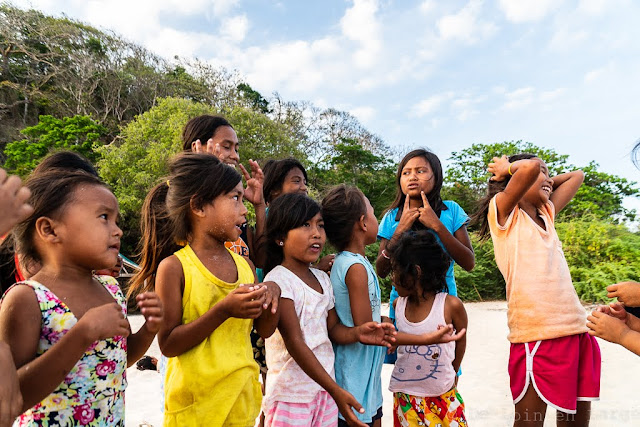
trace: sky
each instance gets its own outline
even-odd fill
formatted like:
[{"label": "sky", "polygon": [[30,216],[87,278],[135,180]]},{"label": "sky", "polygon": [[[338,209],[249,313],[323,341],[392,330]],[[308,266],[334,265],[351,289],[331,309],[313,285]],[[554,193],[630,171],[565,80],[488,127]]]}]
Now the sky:
[{"label": "sky", "polygon": [[[307,100],[319,107],[331,107],[349,112],[393,148],[430,147],[446,165],[449,154],[479,143],[525,140],[570,156],[568,161],[579,166],[596,160],[603,170],[640,182],[640,172],[633,167],[629,154],[640,134],[640,3],[632,0],[348,0],[24,0],[19,3],[56,16],[65,15],[103,29],[109,29],[165,57],[195,57],[240,73],[252,87],[268,97],[276,91],[286,100]],[[627,201],[628,206],[640,209],[640,201]]]}]

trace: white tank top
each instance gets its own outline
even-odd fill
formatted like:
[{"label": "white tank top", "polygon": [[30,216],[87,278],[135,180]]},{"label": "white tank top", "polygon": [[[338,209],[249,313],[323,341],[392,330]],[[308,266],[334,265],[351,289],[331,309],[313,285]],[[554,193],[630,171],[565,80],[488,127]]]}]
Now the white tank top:
[{"label": "white tank top", "polygon": [[[452,365],[455,355],[455,342],[441,344],[423,345],[411,345],[399,346],[397,350],[398,356],[390,381],[389,390],[393,392],[399,392],[422,397],[433,397],[442,395],[453,387],[456,374]],[[398,331],[410,334],[418,335],[435,331],[439,325],[446,325],[444,314],[444,307],[447,293],[438,293],[435,297],[431,311],[425,319],[417,323],[410,322],[406,319],[405,312],[407,297],[398,297],[396,305],[396,324]]]}]

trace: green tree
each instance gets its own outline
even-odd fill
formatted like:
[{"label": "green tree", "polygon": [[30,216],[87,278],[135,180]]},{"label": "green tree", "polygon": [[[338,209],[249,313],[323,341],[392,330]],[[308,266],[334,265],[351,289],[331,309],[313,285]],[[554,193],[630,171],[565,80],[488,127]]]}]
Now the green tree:
[{"label": "green tree", "polygon": [[614,175],[605,173],[597,170],[598,165],[594,162],[581,168],[569,164],[567,155],[558,154],[555,150],[537,146],[529,142],[517,141],[489,144],[474,144],[470,147],[458,152],[453,152],[449,158],[451,163],[446,172],[443,194],[444,198],[456,200],[466,212],[473,212],[476,208],[476,202],[486,194],[487,183],[490,176],[487,171],[487,165],[493,157],[523,153],[534,154],[545,161],[551,174],[555,175],[575,169],[582,169],[585,173],[585,183],[565,210],[559,215],[560,219],[592,214],[597,218],[616,221],[622,219],[634,220],[636,212],[625,209],[622,204],[624,197],[637,196],[640,191],[635,187],[635,183]]},{"label": "green tree", "polygon": [[97,159],[96,148],[103,144],[101,139],[106,133],[106,129],[87,116],[78,115],[71,117],[65,117],[60,119],[48,115],[41,116],[38,125],[25,128],[20,132],[26,139],[10,142],[5,148],[5,154],[6,158],[5,167],[14,173],[25,176],[33,170],[42,159],[50,152],[62,149],[73,150],[83,155],[93,162]]}]

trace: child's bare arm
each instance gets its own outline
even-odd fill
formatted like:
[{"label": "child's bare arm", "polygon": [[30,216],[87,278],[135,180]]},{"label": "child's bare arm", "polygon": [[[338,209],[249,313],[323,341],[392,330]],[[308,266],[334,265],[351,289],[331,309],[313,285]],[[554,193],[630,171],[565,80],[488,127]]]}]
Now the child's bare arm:
[{"label": "child's bare arm", "polygon": [[497,181],[503,181],[509,174],[509,167],[512,175],[505,189],[496,196],[496,200],[498,219],[498,223],[503,225],[510,214],[517,205],[520,200],[535,182],[540,172],[541,164],[539,158],[519,160],[512,163],[509,162],[507,156],[503,156],[500,158],[494,157],[493,162],[489,164],[488,171],[495,175],[490,180]]},{"label": "child's bare arm", "polygon": [[265,282],[261,284],[267,289],[267,294],[269,299],[268,303],[263,304],[263,313],[254,321],[254,326],[259,335],[263,338],[269,338],[275,331],[279,321],[279,315],[280,313],[278,309],[280,298],[280,287],[274,282]]},{"label": "child's bare arm", "polygon": [[553,191],[550,197],[551,202],[554,204],[556,214],[560,212],[573,198],[577,192],[584,180],[584,173],[580,170],[573,171],[552,177],[553,183]]},{"label": "child's bare arm", "polygon": [[371,303],[369,298],[368,283],[368,276],[367,271],[364,265],[356,263],[349,268],[345,277],[345,283],[347,287],[352,316],[355,327],[365,323],[373,321],[372,316]]},{"label": "child's bare arm", "polygon": [[341,413],[345,418],[349,422],[362,427],[367,425],[358,421],[351,408],[361,411],[362,407],[350,394],[341,388],[336,383],[326,371],[306,343],[303,337],[293,301],[287,298],[282,298],[280,305],[280,319],[278,327],[288,351],[293,358],[307,375],[327,391],[335,400]]},{"label": "child's bare arm", "polygon": [[[466,311],[462,302],[459,298],[449,295],[447,295],[445,302],[445,318],[447,318],[447,313],[451,318],[451,322],[455,330],[458,331],[466,330],[468,325],[468,319]],[[456,373],[459,369],[466,350],[466,335],[463,335],[460,339],[456,341],[455,357],[452,363]]]},{"label": "child's bare arm", "polygon": [[395,337],[396,333],[394,325],[390,323],[379,323],[371,321],[354,327],[347,327],[341,323],[334,308],[329,311],[327,319],[327,325],[329,336],[332,342],[345,345],[358,342],[368,345],[374,345],[390,347],[395,344]]},{"label": "child's bare arm", "polygon": [[145,322],[142,326],[136,333],[129,336],[127,340],[127,367],[131,366],[144,355],[158,332],[164,318],[164,312],[161,300],[155,292],[147,292],[137,295],[136,300],[141,313],[145,317]]},{"label": "child's bare arm", "polygon": [[588,334],[601,338],[611,342],[619,344],[637,355],[640,355],[640,332],[633,330],[621,319],[596,310],[591,313],[587,320]]},{"label": "child's bare arm", "polygon": [[41,401],[55,390],[82,357],[89,346],[96,341],[117,336],[127,337],[129,333],[129,323],[125,318],[121,308],[116,302],[89,309],[68,332],[43,355],[36,357],[42,322],[41,312],[34,291],[26,286],[18,286],[7,293],[0,308],[0,341],[5,341],[10,347],[18,373],[23,400],[22,413]]},{"label": "child's bare arm", "polygon": [[459,330],[453,335],[453,325],[449,324],[450,325],[440,325],[437,330],[425,334],[417,335],[400,332],[395,336],[396,340],[395,345],[427,345],[457,341],[466,335],[466,329]]},{"label": "child's bare arm", "polygon": [[13,423],[14,419],[21,413],[23,402],[18,378],[10,348],[5,342],[0,341],[0,378],[3,378],[0,382],[0,427],[10,427]]},{"label": "child's bare arm", "polygon": [[159,265],[156,277],[156,290],[164,306],[164,322],[158,333],[158,340],[161,351],[166,357],[172,357],[180,355],[201,343],[217,328],[230,317],[245,318],[257,318],[262,312],[262,305],[264,301],[265,287],[254,290],[254,286],[242,286],[234,290],[221,301],[216,304],[203,315],[188,324],[182,324],[182,290],[184,279],[182,266],[177,257],[172,256],[163,260]]}]

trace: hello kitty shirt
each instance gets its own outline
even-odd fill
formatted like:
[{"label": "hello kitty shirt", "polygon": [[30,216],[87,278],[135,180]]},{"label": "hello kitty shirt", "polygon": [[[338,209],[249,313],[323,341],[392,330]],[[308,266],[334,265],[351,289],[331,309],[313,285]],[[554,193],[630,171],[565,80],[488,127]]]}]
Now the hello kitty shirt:
[{"label": "hello kitty shirt", "polygon": [[[455,357],[455,342],[428,345],[402,345],[397,348],[398,357],[390,381],[389,390],[393,392],[400,392],[416,396],[429,397],[439,396],[450,390],[454,385],[456,374],[452,364]],[[427,317],[421,321],[416,323],[411,322],[406,319],[405,312],[407,297],[398,297],[396,305],[396,326],[398,331],[410,334],[418,335],[436,331],[439,325],[445,325],[444,309],[447,293],[437,293],[431,310]]]}]

